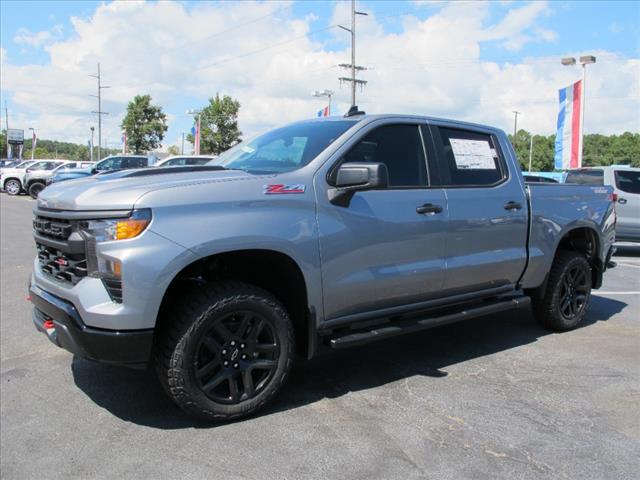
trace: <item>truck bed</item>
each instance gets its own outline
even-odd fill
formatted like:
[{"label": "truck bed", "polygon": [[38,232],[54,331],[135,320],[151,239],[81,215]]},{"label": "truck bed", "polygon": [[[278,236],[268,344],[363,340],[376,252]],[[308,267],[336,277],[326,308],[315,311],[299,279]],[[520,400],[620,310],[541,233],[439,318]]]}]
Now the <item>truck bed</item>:
[{"label": "truck bed", "polygon": [[532,183],[526,185],[530,208],[530,230],[528,250],[529,254],[529,261],[521,283],[524,288],[532,288],[541,284],[550,270],[559,241],[567,232],[576,228],[585,228],[592,229],[596,232],[602,232],[602,236],[594,235],[599,242],[596,254],[602,263],[606,263],[606,256],[615,240],[615,212],[612,200],[613,188],[605,186],[590,186],[546,183]]}]

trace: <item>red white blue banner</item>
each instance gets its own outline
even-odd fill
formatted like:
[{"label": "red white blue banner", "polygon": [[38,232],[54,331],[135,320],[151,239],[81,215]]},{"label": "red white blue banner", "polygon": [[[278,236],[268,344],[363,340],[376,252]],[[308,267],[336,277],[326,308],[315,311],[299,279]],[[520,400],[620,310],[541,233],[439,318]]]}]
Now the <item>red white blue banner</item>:
[{"label": "red white blue banner", "polygon": [[555,169],[564,170],[581,167],[581,158],[582,142],[581,133],[582,81],[577,81],[574,84],[559,90],[559,111],[557,125],[557,131],[555,143],[555,153],[554,157]]}]

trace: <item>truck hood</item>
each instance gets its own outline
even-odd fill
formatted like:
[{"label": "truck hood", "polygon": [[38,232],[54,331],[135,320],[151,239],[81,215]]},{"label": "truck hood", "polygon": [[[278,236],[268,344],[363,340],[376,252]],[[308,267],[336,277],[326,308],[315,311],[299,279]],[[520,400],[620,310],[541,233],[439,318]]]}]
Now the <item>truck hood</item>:
[{"label": "truck hood", "polygon": [[133,170],[127,170],[64,181],[59,183],[53,183],[41,192],[38,197],[38,207],[60,210],[128,210],[133,208],[137,200],[143,195],[152,191],[173,188],[186,188],[197,184],[226,182],[254,176],[243,171],[233,170],[224,170],[219,167],[210,167],[182,167],[152,168]]}]

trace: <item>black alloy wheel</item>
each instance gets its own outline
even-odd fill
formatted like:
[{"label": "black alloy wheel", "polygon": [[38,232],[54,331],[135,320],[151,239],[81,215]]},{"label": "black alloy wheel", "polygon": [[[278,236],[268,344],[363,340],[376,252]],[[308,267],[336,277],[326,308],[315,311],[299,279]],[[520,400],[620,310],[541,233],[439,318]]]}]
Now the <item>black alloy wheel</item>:
[{"label": "black alloy wheel", "polygon": [[163,312],[157,335],[155,350],[155,366],[164,389],[176,404],[190,414],[207,420],[226,421],[248,416],[259,410],[279,392],[290,371],[295,351],[294,327],[285,308],[272,294],[255,286],[235,281],[197,286],[177,293],[167,302],[168,308]]},{"label": "black alloy wheel", "polygon": [[275,372],[279,355],[279,341],[274,327],[262,315],[249,311],[241,311],[231,313],[216,320],[211,329],[203,334],[196,348],[194,371],[198,385],[208,398],[216,402],[231,404],[253,398],[263,390]]},{"label": "black alloy wheel", "polygon": [[560,312],[563,317],[568,320],[573,320],[576,316],[580,315],[586,306],[590,289],[590,278],[588,282],[588,273],[582,264],[576,264],[566,271],[562,279],[559,306]]},{"label": "black alloy wheel", "polygon": [[542,295],[534,295],[532,299],[533,314],[544,325],[556,331],[564,331],[573,329],[582,321],[586,314],[590,298],[592,283],[592,276],[591,265],[583,253],[570,250],[561,250],[556,255],[547,280],[546,287]]}]

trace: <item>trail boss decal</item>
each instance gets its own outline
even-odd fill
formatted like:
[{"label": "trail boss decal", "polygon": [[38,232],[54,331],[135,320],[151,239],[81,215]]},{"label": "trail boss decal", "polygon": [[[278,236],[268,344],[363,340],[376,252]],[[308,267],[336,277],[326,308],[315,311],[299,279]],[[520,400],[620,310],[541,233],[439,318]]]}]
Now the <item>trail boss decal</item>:
[{"label": "trail boss decal", "polygon": [[293,184],[289,185],[283,184],[273,184],[269,185],[264,185],[264,194],[301,194],[305,192],[305,184]]}]

